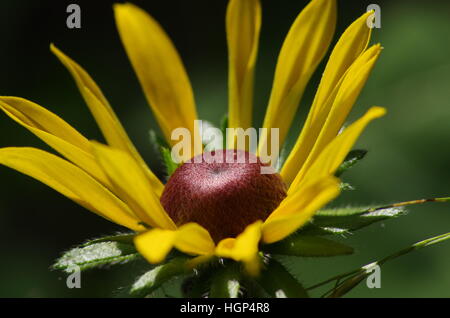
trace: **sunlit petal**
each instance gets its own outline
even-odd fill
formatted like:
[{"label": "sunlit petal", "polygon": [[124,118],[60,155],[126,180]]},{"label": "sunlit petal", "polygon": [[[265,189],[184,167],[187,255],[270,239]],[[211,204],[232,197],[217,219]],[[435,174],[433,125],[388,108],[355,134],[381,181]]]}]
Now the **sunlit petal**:
[{"label": "sunlit petal", "polygon": [[230,0],[228,5],[226,21],[229,63],[229,81],[228,79],[229,99],[228,128],[242,128],[246,129],[251,127],[252,119],[253,88],[254,76],[254,71],[257,55],[261,22],[261,8],[259,0]]},{"label": "sunlit petal", "polygon": [[113,185],[116,194],[127,203],[143,222],[153,227],[169,229],[175,229],[176,227],[161,205],[159,199],[152,189],[152,185],[146,177],[145,172],[141,166],[130,156],[126,153],[120,150],[94,142],[93,145],[95,155],[104,172],[108,177]]},{"label": "sunlit petal", "polygon": [[348,127],[330,142],[311,165],[304,175],[298,174],[288,191],[288,194],[295,192],[302,188],[302,184],[307,184],[314,181],[323,176],[333,175],[355,143],[357,139],[369,122],[382,116],[387,112],[383,107],[373,107],[367,111],[365,115]]},{"label": "sunlit petal", "polygon": [[122,150],[130,154],[137,162],[144,167],[147,175],[151,181],[155,191],[159,196],[164,186],[162,184],[146,165],[129,138],[120,122],[98,86],[86,71],[78,64],[66,55],[52,44],[51,50],[68,70],[73,77],[81,93],[105,138],[109,145]]},{"label": "sunlit petal", "polygon": [[175,230],[152,229],[147,232],[137,236],[134,241],[137,249],[149,262],[154,263],[162,262],[174,246],[179,250],[186,253],[196,255],[213,255],[215,245],[207,231],[199,225],[194,223],[188,223]]},{"label": "sunlit petal", "polygon": [[[279,128],[280,145],[283,144],[297,109],[305,87],[315,69],[325,54],[333,36],[336,22],[336,0],[312,0],[299,15],[292,26],[285,40],[279,55],[270,99],[263,126],[265,128]],[[270,139],[270,129],[260,137],[259,149],[263,149]]]},{"label": "sunlit petal", "polygon": [[[172,42],[158,23],[147,13],[133,4],[126,3],[114,5],[115,18],[120,37],[133,67],[152,110],[167,141],[172,144],[176,142],[170,139],[173,129],[181,127],[189,129],[193,138],[198,132],[193,125],[197,117],[193,93],[190,82],[182,62]],[[194,149],[195,153],[199,153],[202,149]]]},{"label": "sunlit petal", "polygon": [[40,181],[86,208],[113,222],[137,231],[141,231],[145,228],[139,225],[139,221],[124,203],[115,196],[108,190],[82,170],[67,161],[47,152],[33,148],[12,148],[0,148],[0,164],[7,166]]},{"label": "sunlit petal", "polygon": [[97,180],[109,188],[110,188],[109,181],[103,171],[98,165],[91,152],[90,142],[67,123],[59,117],[40,106],[30,101],[16,97],[0,97],[0,108],[12,119],[30,131],[76,165],[87,172]]},{"label": "sunlit petal", "polygon": [[310,220],[314,213],[336,197],[339,193],[339,182],[336,178],[329,176],[321,179],[307,187],[288,195],[280,205],[269,217],[264,223],[262,230],[263,241],[266,243],[272,243],[283,239],[297,230]]},{"label": "sunlit petal", "polygon": [[371,14],[370,12],[364,14],[346,29],[335,46],[328,61],[312,105],[303,129],[281,170],[281,174],[286,183],[291,183],[305,162],[309,155],[327,118],[337,93],[343,81],[343,77],[349,70],[354,63],[361,55],[366,48],[370,39],[371,29],[367,27],[367,20]]},{"label": "sunlit petal", "polygon": [[261,236],[261,231],[262,221],[258,221],[248,226],[240,235],[235,238],[228,238],[223,240],[218,244],[215,252],[217,256],[231,258],[237,261],[242,261],[245,265],[247,272],[252,275],[257,275],[259,272],[261,264],[258,254],[259,250],[258,247]]}]

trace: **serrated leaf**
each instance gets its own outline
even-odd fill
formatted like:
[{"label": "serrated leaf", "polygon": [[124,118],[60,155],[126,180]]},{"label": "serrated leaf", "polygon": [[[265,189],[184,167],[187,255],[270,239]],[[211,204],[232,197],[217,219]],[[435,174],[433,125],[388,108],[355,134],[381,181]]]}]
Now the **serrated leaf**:
[{"label": "serrated leaf", "polygon": [[261,274],[257,279],[258,284],[268,293],[270,297],[277,298],[304,298],[309,297],[306,291],[297,279],[288,272],[284,266],[272,258],[269,258],[267,262],[264,270]]},{"label": "serrated leaf", "polygon": [[349,152],[344,161],[341,165],[337,170],[335,174],[338,178],[343,173],[348,170],[365,157],[367,153],[367,150],[357,149],[356,149]]},{"label": "serrated leaf", "polygon": [[241,277],[241,273],[239,267],[235,264],[230,264],[223,268],[216,270],[213,274],[210,292],[209,296],[212,298],[238,298],[241,285],[240,281]]},{"label": "serrated leaf", "polygon": [[136,235],[135,233],[121,233],[119,234],[111,235],[89,240],[78,247],[83,247],[91,245],[96,243],[113,241],[114,242],[118,242],[133,245],[133,240]]},{"label": "serrated leaf", "polygon": [[343,255],[348,255],[353,253],[353,248],[344,244],[317,236],[309,236],[298,234],[289,237],[279,242],[265,246],[264,250],[270,253],[274,254],[307,257],[323,257]]},{"label": "serrated leaf", "polygon": [[318,211],[312,220],[312,223],[316,226],[323,228],[335,228],[352,231],[365,227],[373,223],[397,217],[405,214],[406,212],[405,208],[401,207],[393,207],[377,209],[378,208],[356,207],[350,207],[346,208],[328,209]]},{"label": "serrated leaf", "polygon": [[111,242],[103,242],[95,243],[85,246],[72,249],[62,255],[53,266],[54,269],[62,270],[66,272],[72,272],[74,268],[79,268],[80,270],[84,270],[96,267],[121,263],[125,263],[134,260],[139,259],[141,256],[135,249],[133,245],[119,242],[109,241]]},{"label": "serrated leaf", "polygon": [[150,294],[154,291],[160,287],[166,282],[175,277],[182,275],[187,274],[192,271],[186,266],[187,257],[177,257],[164,264],[157,266],[144,274],[137,279],[130,289],[130,295],[138,297],[143,297]]}]

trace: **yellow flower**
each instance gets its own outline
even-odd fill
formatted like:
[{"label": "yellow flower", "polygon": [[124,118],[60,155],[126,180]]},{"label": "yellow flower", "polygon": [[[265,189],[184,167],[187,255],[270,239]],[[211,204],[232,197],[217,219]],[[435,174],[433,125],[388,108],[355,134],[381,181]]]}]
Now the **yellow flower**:
[{"label": "yellow flower", "polygon": [[[265,220],[259,220],[251,224],[244,224],[245,230],[235,237],[227,237],[215,243],[208,230],[197,223],[175,224],[159,201],[165,187],[147,166],[131,142],[101,90],[85,70],[53,45],[51,50],[69,70],[108,144],[104,145],[88,140],[58,116],[30,101],[16,97],[0,97],[0,107],[7,115],[41,139],[62,155],[65,159],[35,148],[0,148],[0,163],[30,176],[44,183],[93,212],[111,221],[137,232],[135,243],[137,249],[150,263],[162,262],[173,247],[188,254],[199,256],[201,260],[213,256],[229,258],[243,262],[250,273],[257,274],[259,266],[259,245],[272,243],[284,239],[309,221],[315,212],[339,194],[339,182],[333,175],[367,124],[386,112],[383,108],[373,107],[361,118],[339,133],[381,51],[379,44],[368,47],[371,32],[365,23],[372,13],[365,13],[346,29],[333,49],[323,75],[304,127],[280,172],[282,178],[287,187],[287,195]],[[167,141],[173,145],[170,134],[176,127],[187,127],[194,136],[199,133],[193,123],[197,118],[194,98],[190,83],[180,58],[168,36],[154,19],[141,9],[131,4],[116,4],[114,8],[116,23],[123,44],[150,106]],[[280,145],[284,142],[306,84],[327,51],[333,36],[336,20],[336,0],[312,0],[298,16],[287,35],[279,54],[272,90],[263,128],[279,128]],[[257,56],[261,19],[260,0],[230,0],[227,11],[226,24],[229,58],[229,128],[251,127],[254,68]],[[259,147],[263,147],[270,137],[269,132],[260,139]]]}]

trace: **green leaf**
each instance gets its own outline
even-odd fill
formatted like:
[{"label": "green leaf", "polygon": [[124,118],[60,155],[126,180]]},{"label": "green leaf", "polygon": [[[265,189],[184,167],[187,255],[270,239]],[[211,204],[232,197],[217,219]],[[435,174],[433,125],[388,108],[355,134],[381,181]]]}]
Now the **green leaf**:
[{"label": "green leaf", "polygon": [[421,241],[379,260],[347,273],[333,277],[323,282],[308,288],[309,290],[337,280],[338,284],[324,295],[330,297],[341,297],[350,291],[371,274],[375,266],[380,266],[389,261],[417,250],[443,242],[450,239],[450,232]]},{"label": "green leaf", "polygon": [[96,243],[113,241],[114,242],[118,242],[133,245],[133,240],[136,235],[135,233],[118,233],[118,234],[101,237],[94,239],[89,240],[83,244],[78,247],[85,247]]},{"label": "green leaf", "polygon": [[210,294],[208,295],[212,298],[238,298],[241,285],[240,281],[241,279],[241,273],[237,263],[230,263],[229,265],[215,271],[212,278]]},{"label": "green leaf", "polygon": [[89,245],[75,248],[64,253],[56,262],[53,266],[54,269],[62,270],[69,273],[73,271],[73,269],[78,267],[80,270],[84,270],[96,267],[108,265],[121,264],[141,258],[140,254],[137,252],[132,244],[118,242],[116,241],[105,242],[93,243]]},{"label": "green leaf", "polygon": [[309,236],[298,234],[289,237],[279,242],[263,247],[265,251],[274,254],[307,257],[322,257],[344,255],[348,255],[353,253],[353,248],[344,244],[317,236]]},{"label": "green leaf", "polygon": [[270,297],[279,298],[304,298],[309,297],[306,291],[303,287],[298,280],[289,273],[284,266],[272,258],[268,259],[268,260],[264,270],[257,279],[258,284],[262,286],[269,295]]},{"label": "green leaf", "polygon": [[367,153],[367,150],[357,149],[349,152],[344,161],[341,165],[337,170],[335,174],[338,178],[343,173],[348,170],[365,157]]},{"label": "green leaf", "polygon": [[[406,213],[405,207],[372,208],[362,207],[347,207],[349,208],[326,209],[317,212],[312,220],[313,225],[322,229],[335,229],[335,233],[339,233],[339,231],[354,231],[380,221],[395,218]],[[308,227],[307,225],[305,228],[306,233],[310,234]]]},{"label": "green leaf", "polygon": [[157,266],[144,274],[137,279],[130,289],[130,293],[132,296],[141,297],[147,296],[160,287],[166,282],[175,277],[187,274],[192,271],[185,265],[188,258],[184,257],[177,257],[164,264]]}]

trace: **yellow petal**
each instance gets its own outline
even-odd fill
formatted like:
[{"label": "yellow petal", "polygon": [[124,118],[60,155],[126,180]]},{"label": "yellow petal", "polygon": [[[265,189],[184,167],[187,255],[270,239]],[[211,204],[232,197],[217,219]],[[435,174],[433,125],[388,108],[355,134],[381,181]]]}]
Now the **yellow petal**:
[{"label": "yellow petal", "polygon": [[[197,117],[193,93],[191,85],[181,60],[172,42],[158,23],[143,10],[129,3],[114,5],[115,18],[120,37],[129,58],[152,110],[167,141],[173,145],[176,141],[171,140],[172,130],[181,127],[189,129],[193,138],[199,133],[193,124]],[[194,149],[194,153],[198,154],[202,150]]]},{"label": "yellow petal", "polygon": [[269,217],[263,224],[262,231],[263,241],[266,243],[272,243],[283,239],[297,230],[310,220],[314,213],[338,195],[340,190],[339,185],[339,181],[335,178],[331,176],[327,176],[306,187],[287,196],[280,205]]},{"label": "yellow petal", "polygon": [[91,152],[90,146],[90,142],[67,123],[59,117],[40,106],[30,101],[16,97],[3,97],[0,97],[0,108],[12,119],[30,131],[69,160],[82,169],[87,172],[97,180],[109,188],[110,184],[106,176],[98,165]]},{"label": "yellow petal", "polygon": [[[309,136],[310,140],[314,140],[314,145],[308,154],[306,159],[300,170],[295,177],[298,182],[307,172],[323,150],[339,132],[343,125],[356,100],[365,84],[372,69],[379,56],[381,49],[380,45],[374,45],[358,58],[349,69],[336,93],[336,96],[328,101],[330,105],[324,107],[327,111],[319,113],[316,120],[311,126],[306,128],[308,130],[317,137]],[[290,160],[296,160],[293,156]]]},{"label": "yellow petal", "polygon": [[347,28],[338,41],[331,54],[322,77],[309,113],[303,129],[282,168],[281,173],[284,181],[288,184],[292,182],[304,163],[312,148],[328,115],[329,109],[324,109],[325,104],[331,106],[331,102],[336,95],[337,90],[342,82],[342,78],[347,70],[366,48],[370,39],[371,29],[367,27],[367,19],[373,13],[369,12],[364,14]]},{"label": "yellow petal", "polygon": [[369,123],[373,120],[382,116],[387,112],[383,107],[372,107],[367,111],[365,115],[348,127],[331,142],[329,143],[307,170],[304,175],[298,175],[295,179],[288,191],[288,194],[296,191],[304,185],[314,181],[323,176],[333,175],[353,146],[359,136],[367,125]]},{"label": "yellow petal", "polygon": [[333,49],[321,79],[312,107],[312,120],[316,116],[332,91],[347,70],[352,64],[365,50],[370,40],[371,31],[372,29],[367,26],[367,20],[374,12],[367,12],[351,24],[344,32]]},{"label": "yellow petal", "polygon": [[241,128],[246,129],[251,127],[252,121],[253,87],[254,77],[254,71],[257,55],[261,22],[261,8],[259,0],[249,0],[245,1],[237,0],[230,0],[227,9],[226,23],[229,63],[229,110],[228,127],[233,128]]},{"label": "yellow petal", "polygon": [[290,183],[298,175],[303,175],[328,143],[337,135],[367,80],[369,75],[375,64],[381,52],[381,46],[377,44],[368,49],[356,59],[336,86],[313,119],[311,112],[303,130],[288,158],[281,172],[281,174],[286,183]]},{"label": "yellow petal", "polygon": [[152,229],[147,232],[137,236],[134,241],[137,249],[150,263],[158,263],[163,261],[174,246],[175,247],[185,253],[196,255],[213,255],[215,245],[207,231],[199,225],[195,223],[188,223],[175,230]]},{"label": "yellow petal", "polygon": [[155,228],[148,231],[135,237],[134,241],[136,248],[143,257],[153,264],[162,262],[173,248],[176,235],[175,231],[159,229]]},{"label": "yellow petal", "polygon": [[[285,40],[279,55],[269,104],[263,126],[265,128],[279,128],[280,145],[283,144],[299,103],[305,87],[309,79],[326,52],[333,36],[336,22],[336,0],[312,0],[299,15],[292,26]],[[270,144],[270,129],[260,137],[259,149],[263,149],[268,144]]]},{"label": "yellow petal", "polygon": [[108,190],[82,170],[74,165],[65,160],[44,151],[33,148],[12,148],[0,148],[0,163],[38,180],[88,209],[118,224],[129,228],[133,230],[140,231],[144,230],[127,206]]},{"label": "yellow petal", "polygon": [[109,179],[119,197],[123,199],[143,222],[153,227],[169,229],[175,229],[176,227],[161,205],[158,197],[152,189],[152,185],[146,177],[145,172],[141,166],[130,156],[126,153],[120,150],[93,142],[94,152],[99,164]]},{"label": "yellow petal", "polygon": [[233,259],[237,261],[242,261],[244,264],[248,273],[252,275],[258,275],[260,268],[260,260],[258,254],[259,250],[258,247],[261,236],[261,231],[262,221],[258,221],[248,226],[240,235],[235,238],[228,238],[220,241],[216,248],[215,252],[217,256],[229,258]]},{"label": "yellow petal", "polygon": [[151,181],[156,193],[160,195],[163,189],[162,184],[146,165],[129,138],[120,122],[106,99],[100,89],[94,81],[84,69],[52,44],[51,50],[68,70],[73,77],[79,89],[98,125],[109,145],[122,150],[128,153],[141,165],[145,168],[147,176]]}]

